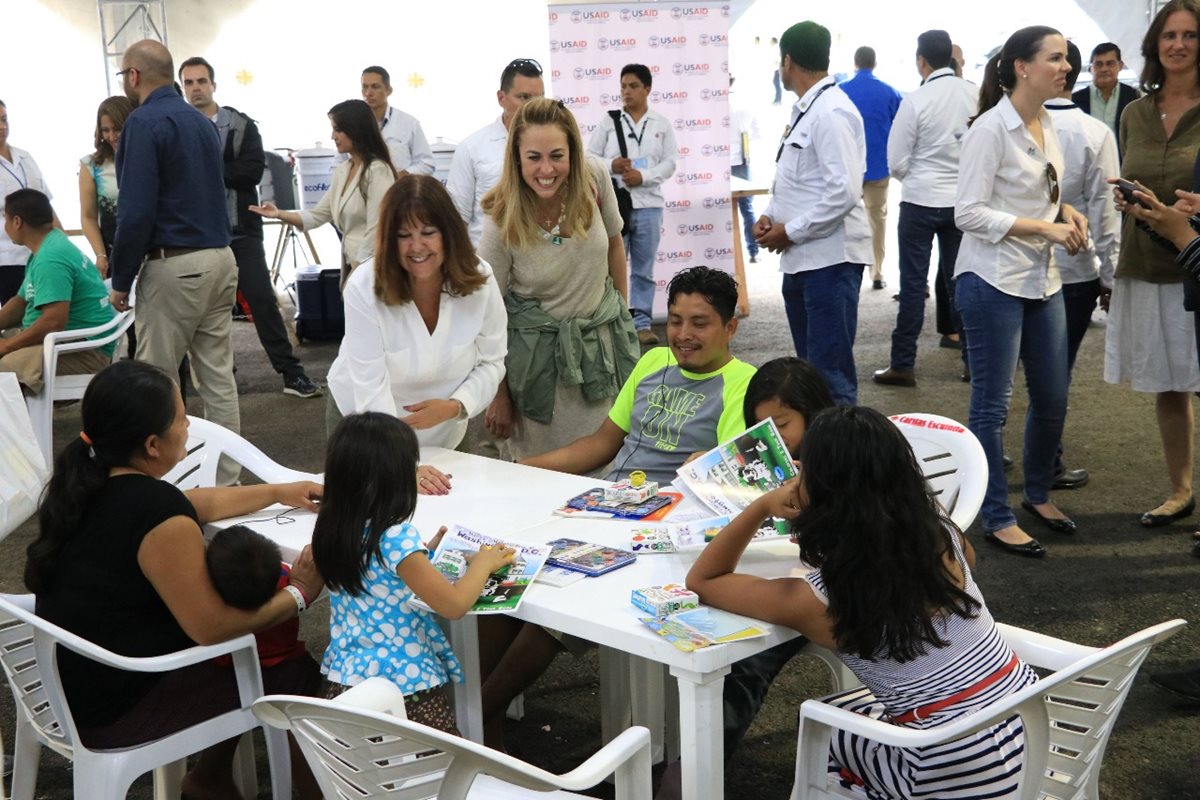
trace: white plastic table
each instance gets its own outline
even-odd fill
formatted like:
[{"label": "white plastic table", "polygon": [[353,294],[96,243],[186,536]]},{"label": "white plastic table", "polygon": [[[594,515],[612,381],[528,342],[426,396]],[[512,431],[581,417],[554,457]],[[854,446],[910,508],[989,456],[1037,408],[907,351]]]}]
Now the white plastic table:
[{"label": "white plastic table", "polygon": [[[629,687],[614,687],[613,680],[628,679],[629,671],[616,654],[635,656],[634,665],[665,665],[678,680],[680,748],[684,797],[709,800],[723,797],[724,780],[722,688],[731,663],[795,637],[795,632],[776,626],[764,637],[684,653],[637,621],[644,614],[630,604],[632,589],[684,580],[695,553],[641,555],[635,563],[598,578],[587,578],[561,588],[534,583],[513,616],[596,643],[602,647],[601,701],[618,697],[624,688],[636,692],[647,689],[635,679]],[[459,524],[485,534],[520,542],[542,543],[562,536],[627,548],[633,522],[556,517],[551,512],[569,498],[601,483],[595,479],[564,474],[437,448],[425,448],[421,460],[453,475],[450,495],[420,497],[413,522],[425,538],[433,537],[440,525]],[[469,739],[483,741],[476,615],[450,623],[451,643],[462,664],[467,682],[454,686],[459,727]],[[248,525],[278,543],[286,560],[311,541],[314,514],[292,512],[294,523],[279,525],[268,512],[214,523],[216,529],[252,519]],[[739,569],[767,577],[798,576],[805,572],[793,545],[783,542],[751,546],[743,558]],[[606,740],[618,731],[606,730]]]}]

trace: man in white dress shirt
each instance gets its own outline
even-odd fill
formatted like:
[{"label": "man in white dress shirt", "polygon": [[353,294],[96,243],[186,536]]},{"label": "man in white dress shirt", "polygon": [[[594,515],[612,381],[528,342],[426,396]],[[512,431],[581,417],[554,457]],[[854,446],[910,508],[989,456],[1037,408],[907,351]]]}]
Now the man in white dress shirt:
[{"label": "man in white dress shirt", "polygon": [[388,147],[393,166],[397,172],[397,178],[407,174],[432,175],[434,171],[433,155],[419,121],[415,117],[388,105],[388,99],[393,92],[388,71],[383,67],[372,65],[363,70],[361,81],[362,98],[371,109],[380,125],[382,135]]},{"label": "man in white dress shirt", "polygon": [[766,212],[755,224],[754,233],[759,245],[780,255],[785,307],[797,355],[811,362],[822,371],[838,404],[853,405],[858,399],[853,347],[857,325],[858,300],[864,266],[873,260],[872,240],[862,195],[867,156],[863,121],[855,106],[829,75],[830,31],[810,20],[791,26],[780,39],[780,72],[784,87],[797,95],[790,124],[777,152],[775,185]]},{"label": "man in white dress shirt", "polygon": [[[1120,174],[1116,139],[1109,125],[1083,111],[1073,100],[1071,92],[1082,69],[1081,53],[1075,44],[1067,41],[1068,61],[1071,66],[1063,93],[1047,103],[1063,156],[1065,169],[1060,181],[1062,199],[1087,217],[1093,246],[1071,255],[1061,246],[1054,247],[1054,259],[1061,274],[1063,298],[1066,314],[1068,371],[1073,368],[1079,347],[1087,331],[1098,299],[1107,310],[1120,243],[1121,216],[1112,202],[1111,188],[1105,181]],[[1067,469],[1062,457],[1063,449],[1060,441],[1052,489],[1080,488],[1089,481],[1087,469]]]},{"label": "man in white dress shirt", "polygon": [[512,61],[503,69],[496,99],[503,112],[497,119],[470,135],[457,147],[452,160],[446,187],[459,213],[467,224],[472,245],[477,246],[481,235],[483,213],[480,207],[480,199],[498,182],[503,168],[508,128],[517,111],[530,99],[543,97],[545,93],[541,65],[533,59],[520,58]]},{"label": "man in white dress shirt", "polygon": [[936,280],[949,288],[962,235],[953,222],[961,140],[978,103],[978,88],[955,75],[952,65],[952,45],[948,32],[932,29],[919,35],[915,62],[923,83],[903,99],[888,138],[888,161],[892,176],[903,182],[898,231],[900,284],[899,307],[892,339],[890,366],[873,374],[875,383],[897,386],[916,386],[914,371],[918,337],[923,326],[932,244],[937,237],[939,258]]},{"label": "man in white dress shirt", "polygon": [[[588,152],[606,160],[618,188],[628,189],[632,199],[633,211],[625,236],[625,247],[630,263],[630,307],[640,344],[651,346],[660,341],[651,329],[656,288],[653,273],[660,238],[664,201],[661,185],[675,173],[678,150],[671,123],[663,116],[647,106],[652,84],[652,74],[644,64],[628,64],[621,69],[620,84],[623,107],[619,120],[611,117],[602,120],[589,140]],[[627,157],[621,155],[620,136],[626,143]]]}]

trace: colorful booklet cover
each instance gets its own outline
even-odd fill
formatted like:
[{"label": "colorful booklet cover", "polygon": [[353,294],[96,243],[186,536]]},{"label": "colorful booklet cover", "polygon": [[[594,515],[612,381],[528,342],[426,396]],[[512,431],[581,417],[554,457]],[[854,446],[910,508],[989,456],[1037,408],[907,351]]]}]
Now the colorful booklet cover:
[{"label": "colorful booklet cover", "polygon": [[[683,484],[717,515],[734,517],[756,499],[797,475],[790,455],[773,421],[768,418],[750,428],[738,436],[679,468],[678,473]],[[775,526],[780,535],[787,535],[786,522],[777,519]]]},{"label": "colorful booklet cover", "polygon": [[524,593],[543,568],[551,548],[545,545],[527,545],[508,542],[476,532],[455,524],[443,537],[432,559],[432,564],[452,582],[457,581],[468,569],[467,555],[487,546],[508,545],[516,550],[513,562],[490,576],[470,613],[506,613],[515,610],[519,605]]},{"label": "colorful booklet cover", "polygon": [[770,632],[770,626],[763,623],[757,623],[741,616],[710,607],[702,607],[681,611],[661,618],[647,617],[639,619],[642,623],[684,652],[714,645],[764,636]]},{"label": "colorful booklet cover", "polygon": [[549,542],[547,546],[552,547],[547,564],[579,572],[589,576],[599,576],[633,563],[637,556],[631,552],[598,544],[594,544],[572,539],[563,538]]},{"label": "colorful booklet cover", "polygon": [[566,517],[594,517],[639,520],[652,518],[656,513],[667,509],[681,500],[682,494],[674,492],[661,492],[642,503],[621,503],[604,499],[604,491],[602,487],[597,487],[568,500],[564,506],[558,509],[553,513]]}]

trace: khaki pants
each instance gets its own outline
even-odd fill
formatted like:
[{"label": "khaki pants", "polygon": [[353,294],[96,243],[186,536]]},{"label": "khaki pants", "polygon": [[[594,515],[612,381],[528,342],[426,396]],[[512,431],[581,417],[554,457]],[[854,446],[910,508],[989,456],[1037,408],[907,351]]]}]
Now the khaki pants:
[{"label": "khaki pants", "polygon": [[[240,411],[233,369],[232,322],[230,311],[236,294],[237,268],[231,250],[227,247],[205,249],[164,259],[148,259],[141,268],[137,285],[136,308],[137,358],[158,366],[170,375],[175,374],[185,354],[189,356],[197,392],[204,402],[206,418],[236,433],[240,431]],[[230,459],[222,458],[218,473],[218,484],[227,486],[237,480],[239,469]]]},{"label": "khaki pants", "polygon": [[[10,372],[15,374],[19,383],[28,394],[40,394],[44,388],[44,381],[42,360],[43,346],[38,344],[13,351],[0,358],[0,372]],[[57,364],[57,374],[64,375],[95,374],[111,363],[111,357],[98,350],[89,350],[60,354]]]},{"label": "khaki pants", "polygon": [[890,177],[873,181],[864,181],[863,188],[863,197],[869,221],[873,242],[873,252],[874,262],[871,266],[870,273],[873,281],[882,280],[882,264],[884,260],[885,248],[887,208],[887,194]]}]

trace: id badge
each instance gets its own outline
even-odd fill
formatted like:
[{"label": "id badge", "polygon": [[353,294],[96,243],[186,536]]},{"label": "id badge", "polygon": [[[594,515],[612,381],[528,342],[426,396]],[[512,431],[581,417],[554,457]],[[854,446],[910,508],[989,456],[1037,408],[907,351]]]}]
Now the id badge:
[{"label": "id badge", "polygon": [[632,160],[632,167],[635,169],[642,170],[648,168],[648,157],[640,157]]}]

